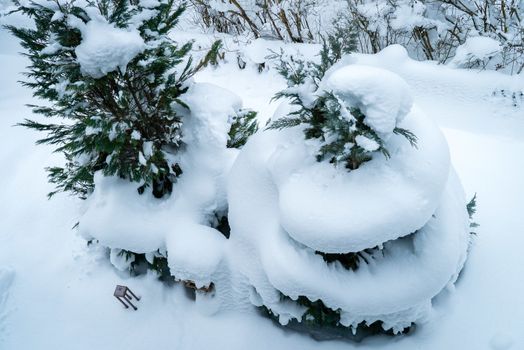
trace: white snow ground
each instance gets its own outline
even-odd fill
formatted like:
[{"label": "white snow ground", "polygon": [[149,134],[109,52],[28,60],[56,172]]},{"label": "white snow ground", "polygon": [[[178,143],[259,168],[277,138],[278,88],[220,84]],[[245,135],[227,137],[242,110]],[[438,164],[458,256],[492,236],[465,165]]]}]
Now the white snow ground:
[{"label": "white snow ground", "polygon": [[[476,349],[524,349],[524,214],[524,160],[524,101],[518,101],[514,108],[512,98],[491,95],[494,89],[524,91],[524,77],[510,77],[491,72],[460,71],[427,63],[415,63],[402,57],[379,64],[394,71],[408,81],[415,95],[415,102],[443,128],[449,144],[453,161],[469,197],[478,192],[478,212],[476,219],[480,226],[463,274],[456,287],[435,299],[433,315],[410,336],[369,338],[359,345],[346,342],[316,342],[306,336],[284,331],[250,310],[238,311],[207,316],[199,310],[181,287],[166,288],[152,277],[130,278],[116,271],[102,253],[88,249],[72,228],[78,217],[79,201],[61,194],[49,202],[45,195],[53,188],[47,182],[43,167],[60,162],[60,157],[51,153],[50,148],[34,146],[38,134],[12,125],[33,115],[23,104],[31,102],[30,92],[16,83],[27,62],[17,53],[21,48],[0,29],[0,350],[51,349],[141,349],[151,348],[174,349],[388,349],[409,350]],[[251,66],[241,72],[233,63],[201,73],[196,80],[215,83],[232,90],[243,98],[245,106],[262,111],[262,119],[267,119],[279,103],[267,104],[271,96],[283,86],[283,81],[271,71],[260,74]],[[112,296],[115,284],[125,284],[142,297],[136,312],[125,310]],[[379,56],[361,59],[368,64],[382,60]]]}]

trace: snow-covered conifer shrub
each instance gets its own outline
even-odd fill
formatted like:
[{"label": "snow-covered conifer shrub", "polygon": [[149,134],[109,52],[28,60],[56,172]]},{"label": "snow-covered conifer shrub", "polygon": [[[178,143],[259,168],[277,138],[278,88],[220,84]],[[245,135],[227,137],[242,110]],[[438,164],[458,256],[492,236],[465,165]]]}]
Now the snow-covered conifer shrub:
[{"label": "snow-covered conifer shrub", "polygon": [[35,26],[30,28],[11,26],[6,27],[21,41],[31,62],[24,84],[34,90],[34,96],[50,102],[40,106],[32,106],[35,113],[51,118],[51,123],[27,120],[20,124],[47,134],[38,143],[55,145],[56,151],[65,154],[66,162],[63,167],[48,168],[50,181],[56,185],[56,192],[66,191],[85,199],[93,190],[95,172],[100,171],[107,176],[113,175],[136,183],[140,194],[149,187],[156,198],[171,192],[173,184],[181,172],[180,166],[167,160],[169,155],[177,152],[181,144],[181,126],[180,109],[187,107],[179,99],[187,89],[186,82],[215,56],[221,43],[215,43],[205,58],[195,65],[189,55],[191,43],[179,45],[168,36],[185,8],[175,6],[172,0],[147,1],[141,0],[45,1],[17,2],[17,10],[33,19]]},{"label": "snow-covered conifer shrub", "polygon": [[[319,147],[316,153],[316,160],[320,162],[327,161],[336,166],[340,165],[349,171],[357,169],[364,163],[372,160],[374,156],[382,156],[387,159],[391,156],[386,146],[386,142],[391,136],[399,135],[407,139],[412,146],[416,147],[417,137],[409,130],[399,127],[396,122],[392,125],[384,125],[383,121],[366,100],[366,96],[348,96],[345,90],[340,88],[340,84],[325,84],[323,80],[330,69],[345,55],[350,54],[355,48],[356,32],[347,28],[338,27],[336,31],[323,40],[319,63],[308,61],[287,56],[282,53],[278,55],[278,71],[287,80],[288,88],[276,94],[276,99],[288,99],[292,107],[290,113],[270,123],[268,129],[279,129],[302,126],[305,139],[315,139]],[[340,313],[325,306],[321,300],[313,301],[301,295],[296,302],[307,310],[304,317],[305,323],[312,326],[337,328],[340,324]],[[359,252],[352,252],[344,254],[315,251],[328,264],[336,263],[348,270],[357,270],[361,263],[367,263],[373,259],[373,254],[381,254],[379,247],[375,246]],[[407,112],[411,101],[406,99],[397,111],[399,115]],[[357,82],[343,82],[347,84],[365,85],[368,75],[363,79],[358,78]],[[369,110],[370,116],[365,115],[362,110]],[[281,298],[289,301],[289,297],[282,294]],[[275,315],[267,308],[268,315]],[[384,89],[384,93],[390,92]]]},{"label": "snow-covered conifer shrub", "polygon": [[[344,54],[351,43],[337,40],[331,42],[342,45],[340,49],[326,40],[318,63],[281,55],[278,68],[288,82],[288,88],[276,96],[285,100],[277,110],[269,127],[253,136],[242,149],[231,170],[228,191],[231,243],[235,249],[235,262],[251,285],[249,300],[283,325],[309,332],[319,338],[358,336],[378,332],[400,334],[425,318],[430,311],[432,299],[457,279],[466,259],[470,237],[470,220],[462,187],[451,164],[446,140],[436,125],[414,105],[408,84],[396,74],[380,68],[357,64],[359,58]],[[390,48],[383,55],[399,55],[399,46]]]},{"label": "snow-covered conifer shrub", "polygon": [[242,108],[242,100],[236,95],[212,84],[190,81],[184,94],[180,96],[180,103],[188,107],[179,110],[181,139],[181,147],[174,153],[166,154],[170,162],[181,169],[170,195],[156,200],[151,192],[137,193],[136,184],[116,176],[105,176],[101,171],[94,174],[94,190],[83,204],[78,226],[79,234],[87,240],[110,249],[110,261],[116,269],[136,275],[154,270],[160,279],[167,282],[183,281],[189,285],[208,290],[213,286],[213,294],[218,304],[228,296],[228,285],[225,252],[230,230],[227,219],[228,209],[225,185],[230,168],[239,150],[257,127],[255,112]]}]

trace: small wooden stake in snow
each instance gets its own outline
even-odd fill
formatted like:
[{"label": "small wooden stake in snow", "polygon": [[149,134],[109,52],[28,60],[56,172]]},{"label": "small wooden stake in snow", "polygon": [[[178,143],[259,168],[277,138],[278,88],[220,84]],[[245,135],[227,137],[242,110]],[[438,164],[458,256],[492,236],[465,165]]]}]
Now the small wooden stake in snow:
[{"label": "small wooden stake in snow", "polygon": [[132,298],[133,296],[135,300],[139,301],[141,297],[138,297],[126,286],[117,285],[114,292],[114,296],[124,305],[126,309],[130,306],[126,305],[129,304],[135,311],[138,308],[131,303]]}]

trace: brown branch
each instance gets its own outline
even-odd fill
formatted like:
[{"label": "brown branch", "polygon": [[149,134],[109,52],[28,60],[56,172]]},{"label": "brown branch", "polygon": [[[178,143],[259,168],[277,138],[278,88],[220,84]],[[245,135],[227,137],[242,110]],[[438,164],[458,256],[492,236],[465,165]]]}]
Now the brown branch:
[{"label": "brown branch", "polygon": [[259,38],[260,34],[259,35],[259,30],[256,25],[249,17],[245,11],[242,7],[238,2],[237,0],[229,0],[238,10],[239,11],[242,18],[247,22],[256,38]]},{"label": "brown branch", "polygon": [[142,106],[136,94],[132,83],[127,75],[124,75],[124,78],[135,103],[138,109],[140,114],[142,117],[144,121],[146,121],[148,116],[147,115],[142,108]]},{"label": "brown branch", "polygon": [[291,41],[296,42],[301,42],[300,39],[301,38],[296,38],[294,37],[288,20],[284,10],[282,9],[281,8],[278,14],[278,15],[284,25],[289,36]]},{"label": "brown branch", "polygon": [[284,40],[284,39],[272,16],[270,11],[269,10],[268,11],[269,7],[267,4],[267,0],[265,2],[265,11],[271,23],[271,24],[275,31],[277,35],[280,40]]}]

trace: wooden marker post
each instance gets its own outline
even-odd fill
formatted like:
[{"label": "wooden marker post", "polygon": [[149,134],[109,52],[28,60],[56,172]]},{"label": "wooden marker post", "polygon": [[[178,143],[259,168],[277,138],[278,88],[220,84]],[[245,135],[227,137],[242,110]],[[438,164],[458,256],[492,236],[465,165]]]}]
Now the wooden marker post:
[{"label": "wooden marker post", "polygon": [[134,296],[135,300],[139,301],[141,297],[138,297],[126,286],[117,285],[115,289],[114,294],[115,298],[124,305],[126,309],[130,307],[126,304],[128,304],[135,310],[137,310],[137,308],[131,301]]}]

